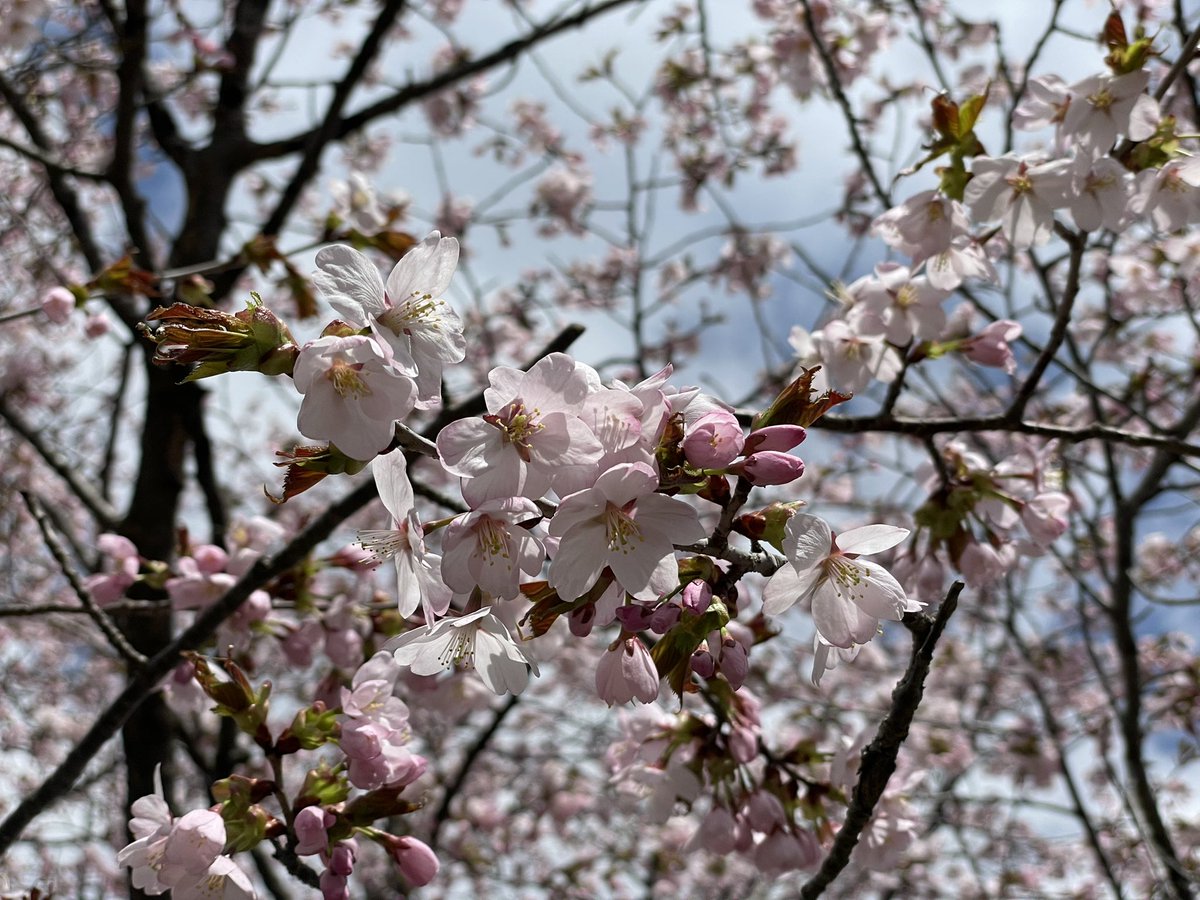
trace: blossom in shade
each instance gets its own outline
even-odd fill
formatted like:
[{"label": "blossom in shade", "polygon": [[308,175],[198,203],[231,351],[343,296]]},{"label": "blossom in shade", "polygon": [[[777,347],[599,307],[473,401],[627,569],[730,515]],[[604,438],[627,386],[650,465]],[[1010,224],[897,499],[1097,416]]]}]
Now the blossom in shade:
[{"label": "blossom in shade", "polygon": [[674,555],[674,543],[686,544],[702,539],[705,533],[695,510],[684,502],[655,493],[659,479],[651,467],[642,463],[616,465],[598,478],[594,487],[565,497],[549,526],[550,535],[561,539],[549,570],[549,582],[565,601],[582,596],[596,581],[607,565],[623,589],[641,600],[653,600],[678,586],[678,573]]},{"label": "blossom in shade", "polygon": [[389,641],[387,648],[393,652],[396,662],[418,675],[434,675],[457,663],[474,669],[488,688],[498,694],[508,693],[519,694],[527,686],[530,668],[538,675],[537,666],[513,639],[504,623],[487,607],[465,615],[441,619],[434,624],[409,631]]},{"label": "blossom in shade", "polygon": [[832,646],[846,648],[869,641],[876,633],[879,620],[900,620],[904,612],[920,607],[908,599],[902,587],[891,574],[877,564],[857,558],[894,547],[908,536],[908,529],[885,525],[870,525],[846,531],[835,538],[829,525],[818,517],[798,513],[787,522],[783,545],[788,561],[768,581],[764,589],[763,612],[777,616],[797,602],[810,602],[814,623],[819,634]]},{"label": "blossom in shade", "polygon": [[369,460],[388,446],[393,438],[395,422],[407,416],[414,406],[414,382],[391,366],[377,343],[371,337],[358,335],[343,337],[329,335],[310,342],[299,351],[293,374],[295,388],[304,395],[297,422],[300,432],[311,439],[331,441],[347,455],[357,460]]},{"label": "blossom in shade", "polygon": [[452,593],[442,580],[440,573],[441,557],[426,551],[423,538],[424,532],[415,510],[413,488],[407,475],[404,454],[393,452],[375,460],[372,466],[381,502],[392,518],[395,527],[387,530],[363,530],[358,532],[358,538],[364,549],[380,560],[393,559],[397,576],[398,608],[401,616],[410,617],[423,603],[426,608],[426,619],[445,613]]},{"label": "blossom in shade", "polygon": [[626,703],[634,699],[644,703],[651,703],[659,696],[660,678],[650,654],[640,639],[630,634],[604,653],[597,668],[595,679],[597,695],[610,706]]},{"label": "blossom in shade", "polygon": [[520,574],[534,575],[539,572],[546,555],[543,544],[520,523],[539,521],[541,514],[536,504],[527,498],[515,497],[487,501],[471,512],[456,518],[446,526],[443,538],[442,576],[448,588],[459,594],[468,594],[477,586],[494,597],[513,600],[520,593]]},{"label": "blossom in shade", "polygon": [[322,249],[315,259],[319,270],[312,279],[337,311],[355,325],[368,327],[388,349],[393,366],[416,380],[418,406],[425,407],[438,404],[443,367],[463,360],[466,347],[460,318],[441,296],[449,286],[459,258],[459,241],[435,231],[414,247],[394,267],[385,284],[377,269],[363,254],[347,246],[336,245]]}]

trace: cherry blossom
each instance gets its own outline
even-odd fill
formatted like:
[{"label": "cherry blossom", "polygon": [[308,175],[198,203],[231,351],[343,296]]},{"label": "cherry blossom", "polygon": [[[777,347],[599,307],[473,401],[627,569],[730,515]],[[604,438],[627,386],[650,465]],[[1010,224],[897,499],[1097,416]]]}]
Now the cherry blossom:
[{"label": "cherry blossom", "polygon": [[431,625],[409,631],[390,641],[388,645],[398,663],[418,675],[434,675],[455,664],[473,668],[487,687],[495,693],[521,693],[528,684],[530,670],[539,675],[538,667],[512,637],[506,625],[487,606],[466,615],[444,618]]},{"label": "cherry blossom", "polygon": [[367,326],[390,351],[390,362],[400,371],[416,380],[418,405],[423,408],[439,403],[443,367],[463,360],[466,346],[460,318],[442,297],[452,279],[459,256],[459,241],[434,231],[396,263],[385,285],[376,268],[362,253],[340,244],[324,248],[317,255],[318,272],[312,278],[336,310],[357,326]]},{"label": "cherry blossom", "polygon": [[542,497],[555,483],[570,475],[570,469],[590,471],[604,449],[591,430],[574,412],[589,394],[589,377],[566,354],[551,354],[534,365],[528,373],[498,367],[489,375],[491,386],[485,393],[489,414],[452,423],[438,433],[437,446],[447,470],[464,478],[462,490],[468,502],[475,504],[508,496]]},{"label": "cherry blossom", "polygon": [[369,460],[388,446],[393,438],[395,422],[403,418],[414,408],[414,382],[392,368],[376,341],[366,336],[327,336],[308,343],[301,349],[295,365],[294,378],[296,389],[305,396],[296,422],[301,433],[310,438],[331,441],[350,457],[360,460]]},{"label": "cherry blossom", "polygon": [[455,519],[447,525],[443,536],[442,576],[447,586],[456,593],[469,594],[476,586],[499,599],[513,599],[519,594],[521,574],[536,575],[540,570],[546,554],[542,543],[521,524],[535,522],[542,517],[537,505],[527,498],[515,497],[485,502],[471,512]]},{"label": "cherry blossom", "polygon": [[673,544],[700,540],[705,534],[694,509],[684,502],[655,493],[659,478],[648,465],[638,463],[616,465],[598,478],[594,487],[565,497],[550,524],[550,534],[560,540],[550,566],[549,582],[565,600],[580,597],[596,582],[605,566],[610,567],[622,588],[639,599],[652,600],[678,586]]},{"label": "cherry blossom", "polygon": [[395,565],[399,613],[404,617],[410,616],[423,604],[428,618],[445,613],[450,601],[450,591],[440,577],[441,556],[425,551],[424,532],[415,508],[413,488],[407,474],[407,466],[403,453],[394,452],[376,459],[373,464],[373,471],[381,502],[393,520],[394,528],[387,530],[360,530],[357,536],[364,549],[380,560],[391,559]]},{"label": "cherry blossom", "polygon": [[973,177],[966,187],[965,201],[980,220],[1000,220],[1002,232],[1015,249],[1023,249],[1043,244],[1049,239],[1053,226],[1055,210],[1065,205],[1071,182],[1071,164],[1064,159],[1032,164],[1029,160],[1006,156],[998,158],[979,157],[973,163]]},{"label": "cherry blossom", "polygon": [[779,615],[798,602],[810,603],[814,623],[820,636],[832,646],[846,648],[869,641],[875,635],[880,619],[899,621],[904,612],[921,607],[908,599],[899,583],[880,565],[857,558],[894,547],[908,536],[908,529],[884,525],[862,526],[834,536],[828,524],[815,516],[797,513],[787,522],[784,548],[789,560],[768,581],[764,590],[763,610],[770,615]]}]

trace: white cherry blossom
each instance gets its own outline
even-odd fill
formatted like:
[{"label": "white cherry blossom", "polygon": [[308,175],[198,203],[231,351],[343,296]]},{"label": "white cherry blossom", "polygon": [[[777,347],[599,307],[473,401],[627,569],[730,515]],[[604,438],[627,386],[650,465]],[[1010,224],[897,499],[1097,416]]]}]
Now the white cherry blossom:
[{"label": "white cherry blossom", "polygon": [[856,558],[892,548],[908,536],[908,529],[885,525],[869,525],[843,532],[835,539],[829,525],[818,517],[806,514],[796,514],[787,523],[783,545],[788,561],[768,581],[764,589],[763,611],[770,615],[779,615],[798,602],[809,602],[817,631],[829,645],[845,649],[870,641],[877,631],[879,620],[899,621],[905,612],[921,607],[906,597],[904,590],[892,575],[877,564]]},{"label": "white cherry blossom", "polygon": [[438,404],[443,366],[464,360],[466,346],[460,318],[441,296],[448,287],[458,263],[459,247],[457,240],[434,231],[410,251],[395,265],[385,284],[375,266],[362,253],[341,244],[324,248],[316,255],[318,270],[312,279],[336,310],[355,326],[368,327],[391,352],[391,361],[398,369],[416,380],[419,406],[423,408]]},{"label": "white cherry blossom", "polygon": [[408,631],[388,643],[386,647],[393,652],[396,661],[418,675],[433,675],[456,664],[474,668],[486,686],[496,694],[510,693],[519,694],[528,685],[529,671],[539,674],[537,666],[511,636],[508,629],[488,606],[466,615],[441,619],[435,624]]},{"label": "white cherry blossom", "polygon": [[426,552],[423,539],[424,532],[415,510],[413,489],[406,472],[406,462],[402,452],[394,452],[375,460],[372,466],[380,499],[396,526],[391,530],[359,530],[358,537],[362,547],[380,560],[393,559],[396,568],[399,613],[406,618],[411,615],[424,603],[427,619],[446,612],[452,593],[440,577],[441,556]]}]

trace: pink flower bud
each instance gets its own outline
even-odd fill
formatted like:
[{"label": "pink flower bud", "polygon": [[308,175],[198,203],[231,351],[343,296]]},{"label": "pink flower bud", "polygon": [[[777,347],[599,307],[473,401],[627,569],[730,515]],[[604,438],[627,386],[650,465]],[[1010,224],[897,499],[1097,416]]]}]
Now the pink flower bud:
[{"label": "pink flower bud", "polygon": [[330,854],[328,865],[330,871],[338,875],[347,876],[352,874],[358,848],[355,840],[352,839],[338,843]]},{"label": "pink flower bud", "polygon": [[661,635],[666,633],[680,619],[681,607],[668,603],[661,606],[652,613],[650,620],[650,629],[655,633]]},{"label": "pink flower bud", "polygon": [[696,650],[691,659],[692,671],[699,676],[706,679],[710,679],[715,675],[716,669],[716,663],[714,658],[710,652],[706,649]]},{"label": "pink flower bud", "polygon": [[66,287],[56,286],[47,291],[42,300],[41,307],[46,316],[55,324],[63,324],[67,322],[76,307],[76,301],[74,296]]},{"label": "pink flower bud", "polygon": [[644,703],[650,703],[657,699],[659,688],[659,677],[654,663],[644,644],[637,637],[627,637],[616,650],[609,650],[602,657],[596,672],[596,688],[598,696],[610,706],[636,699]]},{"label": "pink flower bud", "polygon": [[96,339],[108,333],[110,329],[110,324],[106,316],[100,313],[96,313],[88,316],[85,322],[84,329],[85,335],[91,339]]},{"label": "pink flower bud", "polygon": [[335,823],[336,817],[317,806],[310,806],[302,809],[296,814],[293,827],[297,838],[295,852],[299,855],[310,855],[325,852],[328,846],[327,829]]},{"label": "pink flower bud", "polygon": [[718,665],[721,672],[732,687],[736,690],[742,686],[748,673],[748,655],[745,647],[739,642],[731,638],[726,638],[722,643]]},{"label": "pink flower bud", "polygon": [[689,463],[700,468],[722,468],[730,464],[741,452],[744,440],[741,426],[733,414],[723,409],[717,409],[699,418],[688,430],[681,444],[682,449]]},{"label": "pink flower bud", "polygon": [[386,842],[390,853],[399,866],[405,879],[413,886],[422,886],[431,882],[440,870],[440,864],[436,855],[431,848],[419,840],[408,836],[396,837],[388,835],[392,839]]},{"label": "pink flower bud", "polygon": [[616,609],[615,617],[626,631],[637,632],[649,628],[652,614],[650,610],[639,604],[629,604]]},{"label": "pink flower bud", "polygon": [[205,544],[194,547],[190,555],[195,562],[200,572],[207,575],[224,572],[228,563],[228,555],[225,550],[215,545]]},{"label": "pink flower bud", "polygon": [[784,452],[767,450],[758,452],[748,457],[736,466],[729,471],[745,476],[753,485],[762,486],[787,484],[803,475],[805,466],[801,459]]},{"label": "pink flower bud", "polygon": [[330,870],[326,870],[321,876],[319,882],[323,900],[350,900],[350,894],[347,880],[345,876],[336,874]]},{"label": "pink flower bud", "polygon": [[712,594],[711,586],[703,580],[695,579],[686,586],[682,593],[682,609],[694,615],[702,614],[708,610],[711,604]]},{"label": "pink flower bud", "polygon": [[1016,340],[1022,334],[1022,326],[1013,320],[999,320],[988,325],[978,334],[964,341],[959,349],[967,358],[981,365],[1005,369],[1011,375],[1016,369],[1016,362],[1009,343]]},{"label": "pink flower bud", "polygon": [[742,452],[748,456],[761,451],[789,451],[805,440],[807,431],[801,426],[788,424],[782,424],[764,427],[748,434]]},{"label": "pink flower bud", "polygon": [[590,634],[595,621],[596,613],[595,604],[589,603],[572,611],[568,617],[568,628],[573,636],[583,638]]}]

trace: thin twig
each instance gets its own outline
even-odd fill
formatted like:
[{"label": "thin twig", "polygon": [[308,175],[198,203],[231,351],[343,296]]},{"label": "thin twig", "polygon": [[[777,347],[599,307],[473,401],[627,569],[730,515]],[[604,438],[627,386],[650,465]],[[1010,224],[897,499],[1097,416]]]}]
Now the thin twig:
[{"label": "thin twig", "polygon": [[429,846],[436,851],[440,833],[449,816],[450,806],[461,790],[475,761],[486,748],[502,724],[504,720],[519,701],[519,696],[513,693],[503,705],[496,710],[490,723],[477,737],[468,750],[454,778],[447,787],[435,815],[433,827],[430,835]]},{"label": "thin twig", "polygon": [[8,405],[4,396],[0,394],[0,417],[38,453],[46,464],[65,482],[72,492],[89,511],[103,530],[113,531],[120,517],[116,510],[86,481],[78,475],[74,467],[43,440],[41,435],[21,419]]},{"label": "thin twig", "polygon": [[106,612],[98,606],[82,579],[75,570],[64,546],[50,523],[40,502],[30,492],[20,491],[21,496],[40,530],[44,541],[89,616],[93,619],[113,648],[134,668],[145,666],[146,657],[133,648]]},{"label": "thin twig", "polygon": [[862,752],[858,778],[844,822],[819,870],[801,889],[800,896],[806,900],[819,897],[847,866],[853,851],[896,767],[897,756],[923,695],[925,681],[931,665],[934,649],[957,605],[958,598],[964,586],[962,582],[954,582],[935,615],[907,614],[904,621],[913,633],[914,643],[911,659],[905,674],[893,692],[891,708],[879,726],[875,736]]}]

